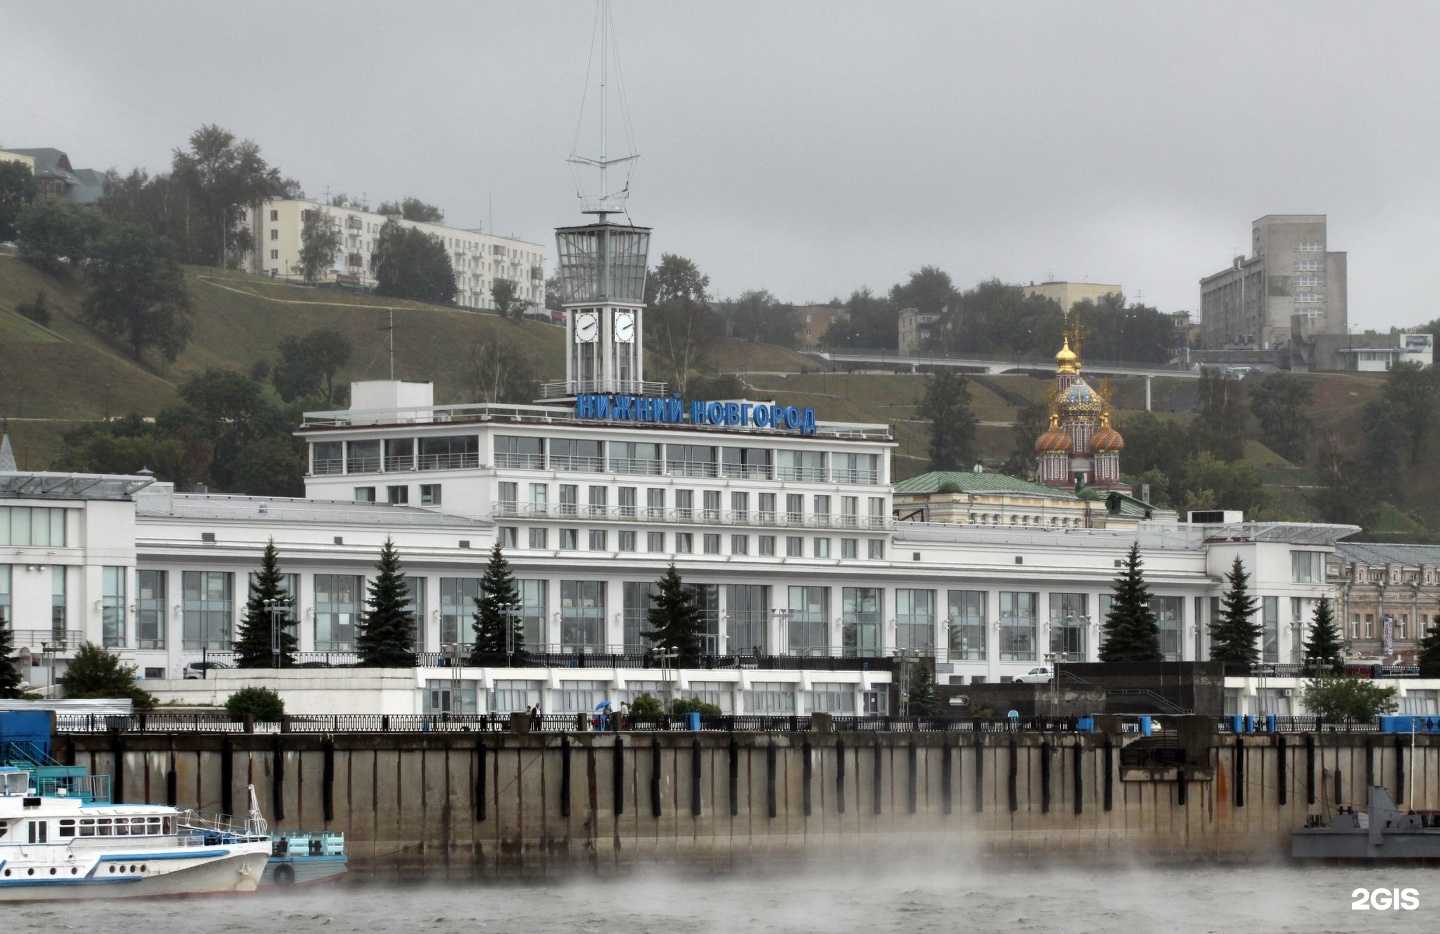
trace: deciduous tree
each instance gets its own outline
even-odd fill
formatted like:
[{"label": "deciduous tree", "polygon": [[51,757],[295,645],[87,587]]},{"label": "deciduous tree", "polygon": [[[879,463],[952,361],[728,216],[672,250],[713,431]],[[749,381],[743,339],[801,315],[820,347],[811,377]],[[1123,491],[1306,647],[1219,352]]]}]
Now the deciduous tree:
[{"label": "deciduous tree", "polygon": [[1117,575],[1112,586],[1113,598],[1103,626],[1104,637],[1100,651],[1100,660],[1106,662],[1151,662],[1163,660],[1159,639],[1158,621],[1150,605],[1151,594],[1143,575],[1143,565],[1137,544],[1132,544],[1121,573]]},{"label": "deciduous tree", "polygon": [[657,582],[658,591],[650,596],[651,606],[648,613],[649,630],[640,634],[650,640],[656,648],[677,652],[675,663],[677,667],[698,667],[705,621],[694,590],[685,586],[673,563]]},{"label": "deciduous tree", "polygon": [[136,681],[136,667],[123,664],[118,656],[93,643],[85,642],[78,647],[75,657],[68,663],[65,673],[58,680],[68,698],[129,698],[137,708],[146,709],[154,705],[154,697],[139,687]]},{"label": "deciduous tree", "polygon": [[156,349],[166,361],[173,362],[188,342],[191,331],[192,305],[181,270],[167,241],[146,228],[130,224],[112,225],[102,236],[85,271],[89,289],[82,306],[84,316],[93,326],[126,342],[135,361],[140,361],[146,350]]},{"label": "deciduous tree", "polygon": [[233,133],[211,123],[201,127],[190,136],[188,150],[175,149],[172,161],[172,178],[186,195],[199,223],[187,226],[181,246],[187,261],[222,267],[253,247],[249,233],[239,224],[240,206],[252,206],[287,193],[287,181],[261,157],[259,146],[251,140],[238,141]]},{"label": "deciduous tree", "polygon": [[289,336],[281,339],[278,346],[280,356],[271,371],[271,380],[282,399],[287,402],[308,398],[320,398],[326,405],[336,402],[334,378],[338,371],[349,363],[351,355],[351,344],[340,331],[328,329],[318,329],[301,336]]},{"label": "deciduous tree", "polygon": [[696,303],[702,303],[706,300],[710,278],[703,274],[692,260],[673,253],[662,253],[660,262],[651,272],[646,283],[646,302],[650,305],[675,299],[681,299]]},{"label": "deciduous tree", "polygon": [[1440,616],[1432,617],[1434,622],[1425,633],[1420,645],[1421,650],[1418,658],[1419,674],[1420,678],[1440,678]]},{"label": "deciduous tree", "polygon": [[[284,589],[284,576],[279,568],[278,554],[272,537],[263,552],[261,566],[250,578],[247,603],[238,627],[238,637],[234,647],[237,654],[236,665],[240,668],[270,668],[278,662],[280,667],[294,667],[298,639],[295,632],[298,626],[294,596]],[[272,608],[277,611],[272,619]]]},{"label": "deciduous tree", "polygon": [[37,196],[37,190],[32,170],[24,163],[16,161],[0,161],[0,241],[12,241],[16,239],[16,222],[23,209]]},{"label": "deciduous tree", "polygon": [[1291,373],[1278,372],[1262,378],[1249,380],[1250,409],[1267,444],[1288,460],[1296,464],[1305,462],[1309,437],[1313,432],[1314,425],[1308,414],[1312,397],[1311,385]]},{"label": "deciduous tree", "polygon": [[342,236],[338,220],[319,208],[302,210],[301,247],[299,253],[299,265],[302,276],[308,281],[313,282],[336,263],[336,255],[342,244]]},{"label": "deciduous tree", "polygon": [[361,665],[371,667],[410,668],[417,664],[414,650],[416,623],[408,584],[392,539],[388,538],[382,548],[375,577],[369,581],[366,607],[361,617],[356,638],[356,646]]},{"label": "deciduous tree", "polygon": [[406,196],[400,203],[390,202],[384,202],[377,208],[376,213],[388,216],[398,216],[407,221],[433,223],[439,224],[444,222],[444,212],[437,206],[426,203],[412,196]]},{"label": "deciduous tree", "polygon": [[469,370],[470,386],[478,401],[488,403],[529,404],[539,397],[539,391],[527,345],[497,334],[483,340],[478,340],[471,346]]},{"label": "deciduous tree", "polygon": [[1259,661],[1260,653],[1257,641],[1263,633],[1263,626],[1254,620],[1257,602],[1248,589],[1249,577],[1240,558],[1236,556],[1226,578],[1228,586],[1221,600],[1221,613],[1209,625],[1211,641],[1210,656],[1212,660],[1238,665],[1253,666]]},{"label": "deciduous tree", "polygon": [[443,243],[436,237],[403,225],[391,218],[381,229],[371,261],[371,266],[377,282],[376,294],[442,304],[452,304],[457,290],[453,270]]},{"label": "deciduous tree", "polygon": [[103,216],[82,206],[72,204],[52,195],[38,196],[22,209],[16,222],[19,230],[19,256],[30,264],[52,274],[65,275],[70,267],[78,268],[92,255],[103,232]]},{"label": "deciduous tree", "polygon": [[1381,714],[1394,712],[1398,706],[1394,698],[1398,690],[1395,686],[1381,687],[1369,679],[1331,675],[1325,675],[1305,680],[1302,689],[1302,702],[1307,710],[1325,722],[1337,722],[1349,720],[1368,723]]},{"label": "deciduous tree", "polygon": [[492,303],[497,313],[503,318],[521,320],[534,303],[520,296],[519,286],[512,280],[497,277],[492,283],[490,291]]},{"label": "deciduous tree", "polygon": [[931,470],[948,471],[968,469],[975,459],[977,446],[976,437],[977,421],[973,411],[967,378],[947,368],[926,377],[924,397],[918,410],[918,416],[930,424],[929,458]]},{"label": "deciduous tree", "polygon": [[1234,462],[1243,458],[1248,414],[1242,404],[1245,393],[1241,380],[1229,374],[1208,370],[1201,374],[1199,385],[1200,404],[1197,417],[1191,425],[1194,450],[1207,450],[1223,461]]}]

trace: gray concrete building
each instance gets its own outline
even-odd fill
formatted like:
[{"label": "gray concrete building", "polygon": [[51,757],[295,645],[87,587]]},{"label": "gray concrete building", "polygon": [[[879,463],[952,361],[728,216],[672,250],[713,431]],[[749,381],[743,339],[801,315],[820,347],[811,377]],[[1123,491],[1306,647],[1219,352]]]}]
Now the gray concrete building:
[{"label": "gray concrete building", "polygon": [[1202,331],[1205,349],[1284,349],[1293,340],[1310,341],[1319,334],[1344,334],[1347,330],[1347,253],[1328,251],[1326,215],[1267,215],[1252,222],[1252,249],[1249,256],[1235,256],[1230,267],[1200,280]]}]

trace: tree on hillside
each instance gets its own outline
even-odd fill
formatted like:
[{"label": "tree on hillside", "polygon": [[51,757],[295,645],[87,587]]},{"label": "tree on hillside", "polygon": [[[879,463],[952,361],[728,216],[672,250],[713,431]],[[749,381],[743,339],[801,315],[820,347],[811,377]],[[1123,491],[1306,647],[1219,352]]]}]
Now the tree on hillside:
[{"label": "tree on hillside", "polygon": [[1347,452],[1337,430],[1330,429],[1322,433],[1315,457],[1317,488],[1307,495],[1307,499],[1317,511],[1324,522],[1369,527],[1378,510],[1377,479],[1361,460]]},{"label": "tree on hillside", "polygon": [[1017,419],[1012,431],[1013,446],[1010,454],[1002,470],[1006,474],[1014,477],[1027,478],[1034,472],[1036,461],[1035,442],[1048,426],[1048,408],[1042,404],[1034,404],[1021,408],[1017,414]]},{"label": "tree on hillside", "polygon": [[37,189],[32,171],[27,164],[16,161],[0,161],[0,241],[12,241],[16,239],[16,222],[24,208],[34,200],[37,194]]},{"label": "tree on hillside", "polygon": [[973,411],[968,379],[947,368],[926,377],[924,397],[918,409],[918,416],[930,424],[929,456],[931,470],[942,471],[967,470],[973,464],[977,451],[976,429],[977,421]]},{"label": "tree on hillside", "polygon": [[372,271],[376,278],[376,294],[441,304],[452,304],[457,290],[453,270],[445,248],[439,238],[400,224],[392,218],[381,229],[371,261]]},{"label": "tree on hillside", "polygon": [[646,304],[652,306],[658,303],[679,299],[701,304],[706,301],[710,278],[703,274],[692,260],[672,253],[662,253],[660,262],[650,273],[646,282]]},{"label": "tree on hillside", "polygon": [[1253,465],[1245,462],[1227,463],[1218,459],[1209,450],[1201,450],[1198,454],[1186,460],[1181,470],[1180,483],[1187,509],[1219,509],[1240,510],[1250,516],[1268,506],[1269,498],[1263,491],[1262,479]]},{"label": "tree on hillside", "polygon": [[904,284],[897,284],[890,289],[889,304],[897,310],[914,307],[923,314],[939,315],[955,304],[958,294],[949,275],[936,266],[927,265],[911,273],[909,278]]},{"label": "tree on hillside", "polygon": [[1236,556],[1226,578],[1228,586],[1221,600],[1221,613],[1208,625],[1211,641],[1210,659],[1236,665],[1255,666],[1260,657],[1257,641],[1263,633],[1263,625],[1253,620],[1258,601],[1248,592],[1249,577],[1240,558]]},{"label": "tree on hillside", "polygon": [[72,267],[78,269],[92,255],[104,230],[103,216],[84,207],[51,195],[38,196],[22,209],[16,221],[19,238],[19,256],[28,263],[53,275],[64,275]]},{"label": "tree on hillside", "polygon": [[492,283],[490,291],[492,303],[497,313],[503,318],[521,320],[535,303],[522,297],[518,286],[514,281],[497,277]]},{"label": "tree on hillside", "polygon": [[1316,604],[1312,616],[1309,637],[1303,644],[1304,658],[1327,660],[1339,658],[1343,650],[1342,637],[1334,618],[1333,605],[1327,597],[1322,597]]},{"label": "tree on hillside", "polygon": [[299,254],[299,265],[302,276],[308,281],[313,282],[335,265],[338,252],[342,244],[342,236],[338,220],[332,217],[326,212],[317,208],[302,211],[301,247]]},{"label": "tree on hillside", "polygon": [[950,310],[942,319],[941,341],[947,351],[1018,354],[1048,356],[1060,349],[1065,322],[1058,303],[1040,295],[1026,296],[1022,287],[991,279],[961,293],[953,300]]},{"label": "tree on hillside", "polygon": [[651,604],[648,614],[649,630],[641,633],[644,638],[650,640],[656,648],[675,651],[677,655],[674,663],[676,667],[698,667],[702,646],[701,637],[704,631],[704,618],[694,589],[685,585],[672,562],[667,571],[657,582],[657,591],[650,596]]},{"label": "tree on hillside", "polygon": [[885,296],[876,296],[867,286],[854,291],[844,305],[847,315],[834,318],[821,338],[822,345],[829,347],[841,347],[898,349],[898,311]]},{"label": "tree on hillside", "polygon": [[190,339],[192,307],[181,269],[168,242],[148,229],[130,224],[112,225],[99,240],[85,272],[89,288],[81,309],[89,324],[126,342],[135,361],[139,362],[146,350],[156,349],[167,362],[173,362]]},{"label": "tree on hillside", "polygon": [[1212,370],[1202,372],[1199,384],[1199,412],[1191,427],[1194,450],[1207,450],[1223,461],[1234,462],[1243,458],[1246,433],[1247,412],[1242,404],[1245,393],[1241,381],[1232,375]]},{"label": "tree on hillside", "polygon": [[478,402],[490,403],[529,404],[539,397],[539,388],[534,375],[534,362],[526,345],[503,335],[497,334],[471,344],[468,370],[469,386]]},{"label": "tree on hillside", "polygon": [[370,667],[412,668],[417,660],[414,650],[416,622],[407,580],[392,540],[387,537],[382,549],[375,576],[369,581],[366,607],[357,626],[356,645],[361,665]]},{"label": "tree on hillside", "polygon": [[18,661],[14,654],[14,632],[4,613],[0,611],[0,699],[19,699],[25,694],[21,686],[24,682]]},{"label": "tree on hillside", "polygon": [[644,340],[646,349],[657,356],[662,365],[663,374],[682,396],[688,396],[688,388],[700,361],[711,352],[718,335],[719,321],[703,302],[681,296],[671,296],[650,306],[644,313]]},{"label": "tree on hillside", "polygon": [[116,474],[133,474],[143,468],[151,469],[157,480],[173,482],[185,489],[193,479],[183,474],[184,448],[180,440],[166,437],[157,431],[156,425],[135,414],[109,421],[83,422],[63,433],[60,450],[53,462],[52,469],[81,473]]},{"label": "tree on hillside", "polygon": [[1431,369],[1414,362],[1401,362],[1394,365],[1387,374],[1379,396],[1365,406],[1364,413],[1367,437],[1371,440],[1370,450],[1383,450],[1387,439],[1392,450],[1400,442],[1400,449],[1408,453],[1408,463],[1413,466],[1419,463],[1423,447],[1431,426],[1435,406],[1440,393],[1435,375]]},{"label": "tree on hillside", "polygon": [[[156,419],[156,429],[165,437],[179,439],[185,447],[187,469],[197,478],[205,478],[221,490],[259,495],[300,495],[293,489],[303,471],[303,442],[293,437],[294,415],[282,409],[265,393],[262,386],[242,374],[219,368],[208,368],[181,385],[179,393],[183,405],[164,409]],[[266,482],[265,489],[239,487],[242,475],[252,482]],[[271,480],[265,481],[266,471],[273,471]]]},{"label": "tree on hillside", "polygon": [[240,223],[240,206],[256,206],[262,201],[283,196],[287,190],[286,180],[261,157],[258,145],[250,140],[237,141],[233,133],[211,123],[201,127],[190,136],[188,150],[175,149],[172,161],[172,177],[200,221],[193,228],[187,227],[180,245],[187,262],[222,267],[250,250],[253,245],[250,234]]},{"label": "tree on hillside", "polygon": [[341,332],[329,329],[316,329],[302,336],[286,336],[278,344],[279,356],[271,371],[271,380],[281,398],[287,403],[306,398],[322,399],[325,404],[336,403],[334,378],[338,370],[349,363],[351,355],[351,344]]},{"label": "tree on hillside", "polygon": [[[239,623],[234,649],[237,654],[236,666],[240,668],[269,668],[275,666],[278,651],[279,667],[294,667],[298,639],[294,631],[299,627],[294,596],[285,590],[285,581],[278,562],[278,553],[271,537],[263,553],[260,569],[250,576],[247,604]],[[272,620],[272,608],[277,611]]]},{"label": "tree on hillside", "polygon": [[1113,598],[1103,626],[1103,640],[1099,655],[1101,662],[1150,662],[1163,660],[1159,639],[1158,620],[1150,605],[1151,595],[1143,574],[1143,565],[1136,542],[1128,553],[1122,572],[1116,576],[1112,587]]},{"label": "tree on hillside", "polygon": [[377,208],[376,213],[388,216],[398,216],[407,221],[441,224],[444,220],[444,215],[439,207],[424,202],[414,197],[406,196],[400,203],[390,202],[384,202]]},{"label": "tree on hillside", "polygon": [[123,664],[118,656],[91,642],[83,642],[58,680],[68,699],[115,698],[129,699],[138,709],[148,709],[154,705],[154,697],[139,687],[136,681],[136,667]]},{"label": "tree on hillside", "polygon": [[1151,412],[1140,412],[1125,417],[1119,428],[1125,438],[1125,446],[1121,454],[1122,473],[1131,477],[1138,477],[1151,471],[1157,471],[1168,480],[1164,494],[1166,502],[1179,503],[1183,500],[1184,492],[1181,486],[1185,465],[1192,453],[1191,442],[1184,423],[1177,420],[1162,418]]},{"label": "tree on hillside", "polygon": [[476,606],[473,614],[472,625],[475,637],[473,655],[478,665],[485,656],[492,658],[505,657],[513,664],[522,665],[527,664],[519,590],[498,542],[492,548],[490,558],[480,584],[480,595],[474,598]]},{"label": "tree on hillside", "polygon": [[789,348],[793,348],[798,345],[802,324],[799,316],[793,306],[780,303],[766,290],[752,290],[744,293],[729,308],[733,338],[767,343]]},{"label": "tree on hillside", "polygon": [[1312,397],[1311,385],[1290,373],[1279,372],[1260,379],[1248,380],[1251,411],[1255,417],[1262,436],[1269,446],[1292,463],[1300,464],[1305,462],[1309,437],[1313,434],[1314,425],[1308,414]]}]

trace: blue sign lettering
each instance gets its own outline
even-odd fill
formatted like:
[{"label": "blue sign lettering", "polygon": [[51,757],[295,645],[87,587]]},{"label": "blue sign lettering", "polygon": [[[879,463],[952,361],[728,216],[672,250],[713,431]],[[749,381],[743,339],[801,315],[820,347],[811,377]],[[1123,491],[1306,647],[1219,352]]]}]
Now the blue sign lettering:
[{"label": "blue sign lettering", "polygon": [[817,419],[813,408],[750,403],[691,401],[688,409],[679,397],[661,398],[605,394],[577,394],[573,413],[576,418],[661,424],[684,424],[797,431],[803,435],[817,434]]}]

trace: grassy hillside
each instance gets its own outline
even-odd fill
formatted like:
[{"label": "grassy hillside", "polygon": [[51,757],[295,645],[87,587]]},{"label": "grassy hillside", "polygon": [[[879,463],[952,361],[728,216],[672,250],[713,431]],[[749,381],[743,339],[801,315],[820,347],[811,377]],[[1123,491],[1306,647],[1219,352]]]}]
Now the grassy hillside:
[{"label": "grassy hillside", "polygon": [[[436,403],[472,402],[471,357],[476,345],[501,341],[524,360],[539,381],[563,377],[563,330],[541,322],[516,323],[456,309],[292,285],[236,272],[201,268],[186,269],[195,310],[192,342],[173,364],[131,361],[125,349],[89,330],[80,315],[84,289],[78,277],[50,277],[9,256],[0,256],[0,346],[6,365],[0,371],[0,416],[5,417],[22,469],[48,468],[63,431],[85,421],[131,413],[152,416],[176,401],[177,385],[209,365],[244,371],[257,361],[275,359],[279,340],[320,328],[341,329],[353,346],[352,363],[339,374],[340,381],[389,377],[388,327],[393,313],[396,377],[436,382]],[[723,341],[701,362],[704,373],[738,373],[752,395],[815,408],[823,420],[891,424],[897,443],[895,474],[899,479],[925,470],[928,432],[917,416],[925,378],[913,374],[833,373],[793,350],[739,341]],[[978,382],[970,385],[985,462],[1003,462],[1013,446],[1014,398],[1045,402],[1051,381],[1018,373],[988,378],[1005,396]],[[1334,429],[1354,444],[1362,438],[1362,407],[1377,394],[1384,377],[1373,374],[1300,375],[1313,387],[1312,417],[1321,431]],[[1408,471],[1405,495],[1386,509],[1385,527],[1413,531],[1417,520],[1440,529],[1440,473],[1424,468],[1440,451],[1440,438],[1431,438],[1420,465]],[[1246,456],[1260,471],[1275,500],[1291,515],[1307,515],[1316,480],[1313,467],[1287,464],[1258,442],[1251,442]],[[1194,381],[1157,379],[1151,385],[1152,408],[1162,417],[1188,419],[1196,401]],[[1110,379],[1114,417],[1122,426],[1127,416],[1144,408],[1145,386],[1139,378]],[[45,328],[17,314],[16,306],[44,291],[54,319]]]}]

